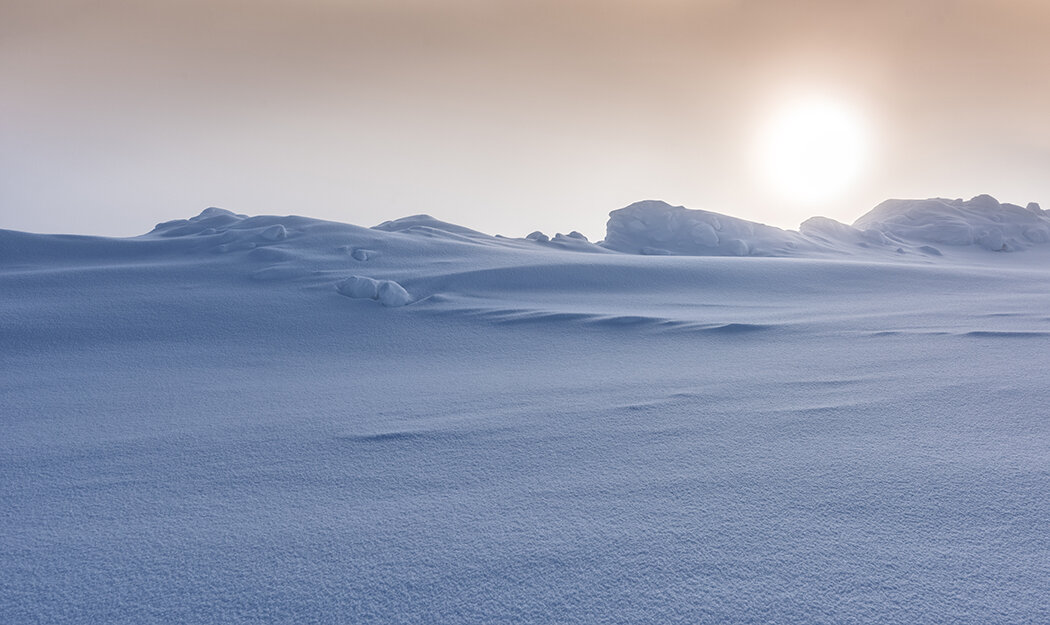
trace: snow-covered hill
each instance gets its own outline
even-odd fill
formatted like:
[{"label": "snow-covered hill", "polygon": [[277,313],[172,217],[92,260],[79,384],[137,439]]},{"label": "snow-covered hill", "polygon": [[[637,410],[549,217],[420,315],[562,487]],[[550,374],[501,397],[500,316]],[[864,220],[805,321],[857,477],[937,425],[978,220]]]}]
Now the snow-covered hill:
[{"label": "snow-covered hill", "polygon": [[1050,577],[1044,544],[1050,528],[1046,353],[1050,353],[1050,245],[1040,238],[1046,214],[981,199],[884,203],[852,226],[815,218],[794,232],[650,201],[613,212],[605,241],[594,245],[577,234],[505,239],[418,215],[367,228],[292,216],[249,217],[214,208],[127,240],[0,231],[0,547],[0,623],[190,622],[505,623],[721,622],[1035,623],[1050,621]]}]

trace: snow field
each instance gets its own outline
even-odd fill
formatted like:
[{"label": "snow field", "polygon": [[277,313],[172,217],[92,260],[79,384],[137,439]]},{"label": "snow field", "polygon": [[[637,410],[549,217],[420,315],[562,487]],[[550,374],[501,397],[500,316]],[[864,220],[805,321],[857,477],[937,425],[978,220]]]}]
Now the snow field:
[{"label": "snow field", "polygon": [[[855,227],[817,219],[795,234],[653,203],[615,214],[601,246],[570,235],[507,240],[419,215],[366,228],[295,217],[244,217],[216,208],[129,240],[0,232],[0,554],[0,622],[593,623],[1050,623],[1050,470],[1046,354],[1050,352],[1050,252],[1024,232],[1041,228],[1041,212],[976,200],[885,205]],[[749,256],[735,257],[729,239],[746,243]],[[1000,227],[1002,244],[979,235]],[[955,237],[959,218],[974,235]],[[673,255],[640,255],[646,245]]]}]

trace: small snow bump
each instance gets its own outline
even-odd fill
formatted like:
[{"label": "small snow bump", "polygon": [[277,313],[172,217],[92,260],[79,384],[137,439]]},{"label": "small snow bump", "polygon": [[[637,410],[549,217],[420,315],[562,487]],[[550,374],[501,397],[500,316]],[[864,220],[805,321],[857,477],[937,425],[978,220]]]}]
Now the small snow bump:
[{"label": "small snow bump", "polygon": [[338,292],[345,296],[356,299],[369,299],[377,301],[386,307],[398,307],[411,303],[412,299],[408,292],[397,282],[389,280],[377,280],[372,278],[360,276],[351,276],[339,282],[336,286]]},{"label": "small snow bump", "polygon": [[549,237],[540,231],[534,231],[526,236],[525,239],[543,243],[551,241]]},{"label": "small snow bump", "polygon": [[993,196],[986,194],[981,194],[972,198],[968,203],[971,207],[979,209],[991,210],[999,208],[1000,204]]},{"label": "small snow bump", "polygon": [[356,276],[352,276],[343,280],[336,285],[338,292],[343,295],[351,298],[360,299],[376,299],[378,295],[378,282],[371,278]]},{"label": "small snow bump", "polygon": [[260,237],[268,241],[277,241],[284,240],[287,236],[287,229],[281,224],[276,224],[267,228],[260,233]]},{"label": "small snow bump", "polygon": [[377,292],[377,299],[383,305],[389,307],[399,307],[409,304],[412,300],[409,294],[399,283],[388,280],[379,281]]},{"label": "small snow bump", "polygon": [[201,212],[195,219],[207,219],[220,216],[226,217],[233,216],[237,215],[231,211],[217,207],[208,207]]}]

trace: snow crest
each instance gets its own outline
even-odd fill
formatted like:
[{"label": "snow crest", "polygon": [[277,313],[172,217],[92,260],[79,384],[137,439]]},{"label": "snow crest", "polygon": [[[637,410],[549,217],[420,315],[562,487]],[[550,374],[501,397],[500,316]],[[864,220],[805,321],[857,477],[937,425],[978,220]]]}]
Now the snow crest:
[{"label": "snow crest", "polygon": [[628,253],[652,255],[731,256],[771,256],[792,255],[802,250],[816,248],[813,244],[797,233],[704,210],[693,210],[656,200],[648,200],[635,203],[610,213],[605,240],[600,245],[611,250]]},{"label": "snow crest", "polygon": [[924,200],[907,200],[893,199],[884,201],[854,223],[855,228],[880,232],[892,239],[957,246],[975,245],[990,251],[1019,251],[1035,245],[1050,242],[1050,217],[1034,202],[1025,207],[999,202],[990,195],[979,195],[969,200],[936,198]]},{"label": "snow crest", "polygon": [[824,217],[812,217],[801,224],[798,233],[709,211],[689,209],[654,200],[638,202],[610,213],[606,238],[600,245],[609,250],[633,254],[709,256],[798,256],[834,254],[873,253],[884,255],[914,254],[927,257],[943,255],[937,245],[970,246],[992,251],[1018,251],[1050,242],[1050,215],[1033,202],[1024,207],[998,201],[990,195],[979,195],[969,200],[936,198],[923,200],[888,199],[857,220],[852,226]]}]

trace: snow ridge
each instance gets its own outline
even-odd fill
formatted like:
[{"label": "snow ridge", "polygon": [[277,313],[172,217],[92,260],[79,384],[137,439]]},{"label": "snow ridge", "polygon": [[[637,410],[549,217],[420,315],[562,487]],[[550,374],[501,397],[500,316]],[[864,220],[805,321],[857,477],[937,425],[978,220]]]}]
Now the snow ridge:
[{"label": "snow ridge", "polygon": [[610,213],[606,238],[600,245],[607,249],[630,254],[708,256],[823,256],[829,254],[917,255],[927,258],[944,255],[938,244],[1003,252],[1014,252],[1050,242],[1050,215],[1033,202],[1026,207],[1000,202],[987,194],[970,199],[887,200],[857,220],[852,226],[824,217],[812,217],[801,224],[798,232],[778,228],[703,210],[693,210],[655,200],[640,201]]},{"label": "snow ridge", "polygon": [[924,200],[886,200],[856,221],[853,227],[878,231],[895,240],[916,241],[956,246],[975,246],[992,251],[1020,251],[1036,245],[1050,242],[1050,217],[1034,202],[1025,207],[1000,202],[988,195],[979,195],[970,200],[937,198]]},{"label": "snow ridge", "polygon": [[709,211],[688,209],[657,200],[645,200],[611,212],[603,247],[625,253],[652,255],[750,256],[774,256],[793,255],[803,251],[815,251],[817,247],[797,233]]}]

